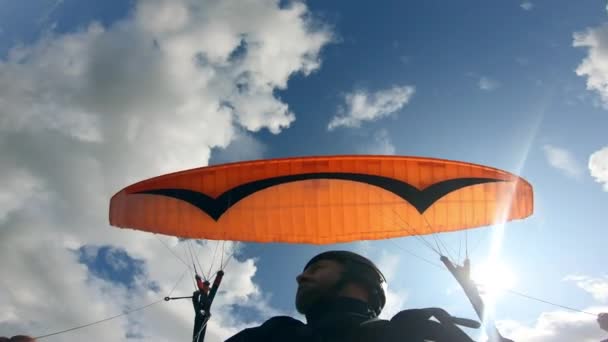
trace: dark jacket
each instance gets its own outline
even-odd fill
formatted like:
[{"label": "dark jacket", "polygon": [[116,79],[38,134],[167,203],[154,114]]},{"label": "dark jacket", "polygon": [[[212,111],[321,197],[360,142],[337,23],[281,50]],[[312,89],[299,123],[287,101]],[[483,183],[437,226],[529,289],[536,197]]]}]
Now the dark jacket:
[{"label": "dark jacket", "polygon": [[322,303],[313,308],[306,317],[307,324],[293,318],[285,316],[273,317],[258,327],[246,329],[230,338],[226,342],[345,342],[366,342],[370,341],[387,342],[399,341],[416,342],[421,342],[425,340],[443,342],[468,342],[472,341],[467,335],[454,326],[447,327],[435,321],[429,319],[418,310],[405,310],[396,315],[390,320],[384,320],[376,319],[366,303],[348,298],[340,298],[330,303]]}]

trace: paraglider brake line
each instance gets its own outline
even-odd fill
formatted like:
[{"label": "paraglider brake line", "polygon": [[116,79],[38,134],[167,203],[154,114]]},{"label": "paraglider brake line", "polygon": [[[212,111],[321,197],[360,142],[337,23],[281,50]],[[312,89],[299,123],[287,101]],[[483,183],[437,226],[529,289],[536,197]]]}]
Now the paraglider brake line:
[{"label": "paraglider brake line", "polygon": [[193,342],[199,342],[203,331],[205,329],[208,322],[211,317],[211,314],[209,313],[208,312],[205,316],[204,321],[201,325],[201,327],[197,333]]},{"label": "paraglider brake line", "polygon": [[537,298],[512,290],[506,289],[505,291],[509,292],[509,293],[529,299],[551,305],[565,309],[576,312],[578,312],[597,317],[599,315],[593,313],[566,306],[558,304],[548,301]]},{"label": "paraglider brake line", "polygon": [[[198,272],[196,267],[194,253],[192,250],[191,240],[187,240],[186,246],[190,254],[191,260],[195,274],[196,275],[198,275]],[[200,271],[203,272],[203,270]],[[203,275],[204,277],[204,274]]]},{"label": "paraglider brake line", "polygon": [[[407,226],[408,228],[404,230],[409,233],[420,241],[427,247],[438,255],[441,255],[440,251],[434,247],[433,246],[430,242],[426,240],[423,236],[416,232],[416,230],[411,229],[411,227],[407,221],[401,217],[401,216],[394,208],[393,211],[401,222]],[[406,228],[405,226],[400,226],[398,227],[402,229]],[[394,222],[398,225],[400,223]]]},{"label": "paraglider brake line", "polygon": [[190,269],[193,268],[189,265],[173,251],[170,247],[166,245],[166,243],[161,240],[157,235],[154,235],[161,244],[175,257],[188,268]]},{"label": "paraglider brake line", "polygon": [[149,304],[130,310],[126,311],[120,314],[116,315],[100,320],[82,325],[68,329],[40,336],[36,336],[35,339],[37,340],[65,333],[98,324],[108,321],[130,314],[134,312],[143,310],[158,303],[162,302],[162,300],[158,300]]},{"label": "paraglider brake line", "polygon": [[[219,241],[216,241],[216,245],[214,251],[213,256],[210,263],[208,272],[204,276],[206,280],[210,280],[212,275],[212,273],[211,271],[215,263],[217,252],[219,244]],[[205,272],[204,271],[201,265],[201,272]]]},{"label": "paraglider brake line", "polygon": [[[505,289],[501,291],[509,292],[510,294],[518,296],[547,304],[565,309],[575,312],[583,313],[588,315],[597,316],[597,314],[566,306],[555,303],[518,292],[510,289]],[[387,240],[393,243],[395,247],[435,267],[438,269],[445,271],[446,267],[439,264],[431,261],[412,252],[406,249],[394,241],[392,240]]]},{"label": "paraglider brake line", "polygon": [[[454,259],[449,249],[443,241],[442,241],[440,236],[436,235],[436,233],[431,233],[431,235],[435,241],[436,246],[439,251],[440,256],[443,255],[440,245],[445,249],[450,258]],[[421,215],[424,220],[428,228],[432,230],[432,226],[426,217],[427,216]]]},{"label": "paraglider brake line", "polygon": [[[135,312],[140,311],[159,303],[163,301],[163,299],[161,299],[131,310],[124,311],[123,313],[115,315],[110,317],[78,326],[71,328],[44,335],[36,336],[35,339],[38,340],[48,337],[62,334],[95,325],[115,319],[124,316],[128,315]],[[175,284],[169,293],[170,296],[184,276],[186,274],[187,270],[182,273],[181,277],[177,280]],[[167,297],[164,299],[166,302],[166,298],[171,298]]]}]

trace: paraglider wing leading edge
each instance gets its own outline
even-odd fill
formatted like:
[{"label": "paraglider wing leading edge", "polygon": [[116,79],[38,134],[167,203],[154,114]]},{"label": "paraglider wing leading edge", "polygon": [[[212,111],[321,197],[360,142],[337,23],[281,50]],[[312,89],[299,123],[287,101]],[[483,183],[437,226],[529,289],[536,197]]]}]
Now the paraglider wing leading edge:
[{"label": "paraglider wing leading edge", "polygon": [[474,164],[430,158],[387,156],[330,156],[276,159],[236,163],[200,168],[157,177],[134,184],[118,192],[112,199],[110,205],[110,221],[111,225],[189,238],[269,242],[308,243],[321,244],[427,234],[478,227],[509,220],[525,218],[533,212],[533,195],[530,183],[505,171]]}]

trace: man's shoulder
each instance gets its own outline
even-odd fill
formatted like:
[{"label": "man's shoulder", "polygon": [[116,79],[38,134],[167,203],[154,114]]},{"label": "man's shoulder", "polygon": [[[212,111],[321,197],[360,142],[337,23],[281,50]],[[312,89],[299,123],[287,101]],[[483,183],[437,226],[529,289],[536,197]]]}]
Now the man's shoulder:
[{"label": "man's shoulder", "polygon": [[227,340],[227,342],[236,342],[245,341],[249,342],[262,341],[270,341],[280,339],[285,334],[292,334],[297,328],[306,326],[304,323],[294,318],[287,316],[276,316],[267,320],[259,326],[245,329]]},{"label": "man's shoulder", "polygon": [[274,316],[266,321],[261,325],[261,327],[265,327],[288,326],[293,327],[296,326],[304,326],[305,324],[301,321],[289,316]]}]

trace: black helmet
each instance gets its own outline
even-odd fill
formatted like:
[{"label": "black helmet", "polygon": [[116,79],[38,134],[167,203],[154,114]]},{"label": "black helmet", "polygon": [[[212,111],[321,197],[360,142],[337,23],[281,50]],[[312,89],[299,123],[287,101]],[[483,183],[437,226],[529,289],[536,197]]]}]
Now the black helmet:
[{"label": "black helmet", "polygon": [[385,290],[386,284],[386,279],[382,273],[372,261],[358,254],[348,251],[329,251],[320,254],[312,258],[305,266],[304,270],[314,263],[320,260],[335,260],[344,266],[345,271],[341,280],[343,282],[355,282],[361,284],[367,288],[370,294],[370,300],[369,304],[372,310],[375,312],[376,316],[380,314],[385,304],[386,300]]}]

